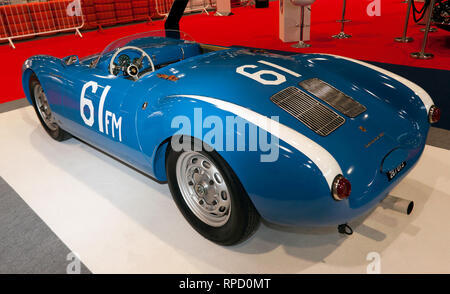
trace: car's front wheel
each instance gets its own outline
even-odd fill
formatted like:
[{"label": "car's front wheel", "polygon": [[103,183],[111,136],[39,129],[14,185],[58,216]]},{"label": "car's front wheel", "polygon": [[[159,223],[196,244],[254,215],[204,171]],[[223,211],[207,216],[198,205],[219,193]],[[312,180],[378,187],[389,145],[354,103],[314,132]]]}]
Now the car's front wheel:
[{"label": "car's front wheel", "polygon": [[45,93],[42,86],[36,76],[33,74],[30,80],[30,92],[33,103],[34,108],[41,123],[44,128],[50,136],[54,139],[58,141],[63,141],[70,138],[71,136],[70,134],[60,128],[56,121],[53,113],[51,109]]},{"label": "car's front wheel", "polygon": [[247,239],[256,229],[259,223],[259,215],[233,171],[217,152],[198,151],[190,150],[176,152],[169,147],[166,163],[166,169],[169,188],[178,207],[184,216],[194,229],[206,238],[221,245],[234,245]]}]

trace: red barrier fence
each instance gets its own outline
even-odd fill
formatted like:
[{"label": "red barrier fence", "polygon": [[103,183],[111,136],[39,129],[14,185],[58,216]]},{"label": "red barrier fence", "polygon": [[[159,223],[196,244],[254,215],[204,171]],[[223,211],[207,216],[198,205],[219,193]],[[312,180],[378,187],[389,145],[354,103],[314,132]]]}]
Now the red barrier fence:
[{"label": "red barrier fence", "polygon": [[[37,35],[49,35],[72,30],[81,36],[80,30],[87,29],[92,29],[137,21],[147,21],[151,22],[154,18],[161,18],[167,15],[174,0],[50,0],[44,1],[34,0],[22,1],[25,3],[19,4],[14,4],[21,0],[14,0],[10,1],[0,1],[0,43],[9,42],[14,49],[13,40],[19,40],[32,38]],[[211,8],[215,8],[216,0],[191,0],[186,9],[186,13],[205,11]]]},{"label": "red barrier fence", "polygon": [[45,2],[33,2],[21,4],[4,5],[0,6],[0,41],[9,41],[10,45],[14,48],[13,39],[25,39],[34,37],[36,35],[46,35],[71,30],[75,31],[81,36],[79,29],[84,26],[84,19],[82,15],[81,8],[79,0],[53,0]]},{"label": "red barrier fence", "polygon": [[[190,0],[185,10],[185,13],[201,12],[203,13],[204,12],[208,14],[208,9],[214,8],[216,4],[216,0]],[[166,17],[167,17],[173,4],[174,0],[156,0],[156,9],[157,13]]]}]

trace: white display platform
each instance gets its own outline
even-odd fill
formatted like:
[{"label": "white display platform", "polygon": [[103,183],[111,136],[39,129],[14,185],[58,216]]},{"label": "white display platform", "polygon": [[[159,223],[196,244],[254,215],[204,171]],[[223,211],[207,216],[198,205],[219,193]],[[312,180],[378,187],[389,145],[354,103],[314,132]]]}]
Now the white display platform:
[{"label": "white display platform", "polygon": [[26,107],[0,115],[0,174],[61,239],[71,250],[75,251],[90,270],[95,273],[365,273],[370,261],[365,259],[371,251],[381,254],[381,273],[450,273],[450,230],[449,219],[450,195],[450,151],[428,146],[416,168],[395,190],[393,194],[416,201],[416,208],[412,215],[408,216],[379,207],[362,221],[350,223],[356,232],[349,238],[338,234],[335,228],[317,230],[303,228],[293,229],[281,229],[262,225],[254,236],[244,243],[233,247],[220,247],[204,239],[194,231],[182,217],[171,198],[167,185],[159,184],[102,153],[75,139],[60,143],[52,140],[39,124],[32,107]]}]

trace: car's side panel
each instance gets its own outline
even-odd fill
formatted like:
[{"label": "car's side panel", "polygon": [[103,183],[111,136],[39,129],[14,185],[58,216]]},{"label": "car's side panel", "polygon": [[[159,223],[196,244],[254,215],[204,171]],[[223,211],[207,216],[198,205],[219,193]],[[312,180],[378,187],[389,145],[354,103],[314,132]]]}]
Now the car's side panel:
[{"label": "car's side panel", "polygon": [[[244,187],[250,188],[247,192],[261,215],[266,218],[275,221],[294,224],[296,222],[306,221],[311,214],[306,211],[312,206],[306,204],[320,203],[324,199],[329,203],[333,202],[327,182],[316,165],[290,145],[282,141],[278,142],[281,146],[274,146],[279,154],[278,160],[271,162],[261,162],[261,153],[257,151],[243,151],[216,148],[215,144],[216,140],[226,142],[232,135],[236,142],[248,141],[249,132],[242,133],[236,128],[233,132],[227,131],[220,140],[216,138],[211,142],[206,142],[219,153],[231,167],[241,181]],[[199,120],[198,113],[194,109],[202,109],[204,116],[214,116],[223,118],[227,116],[236,117],[233,113],[220,109],[207,103],[183,97],[159,98],[157,104],[145,111],[138,111],[138,131],[139,139],[142,143],[142,149],[148,161],[152,162],[156,159],[152,174],[163,176],[165,172],[164,161],[166,147],[172,142],[168,139],[160,148],[158,143],[174,135],[187,135],[199,139],[204,139],[204,137],[196,133],[192,124],[192,133],[177,122]],[[247,121],[247,129],[254,127],[259,133],[259,128]],[[306,187],[299,192],[298,187]],[[310,212],[314,214],[318,211],[314,209]],[[205,128],[203,132],[207,132],[211,129]],[[323,220],[328,221],[331,215]],[[171,118],[187,118],[179,120]],[[143,116],[149,118],[144,120]],[[267,183],[265,186],[260,183]],[[337,205],[347,205],[343,203]]]},{"label": "car's side panel", "polygon": [[[378,165],[371,169],[372,175],[370,187],[356,185],[355,193],[350,201],[336,201],[332,198],[329,187],[319,168],[306,156],[281,139],[276,147],[279,152],[278,160],[271,162],[261,162],[261,152],[215,149],[227,162],[239,178],[258,211],[267,220],[282,224],[320,226],[346,222],[368,211],[383,199],[389,192],[414,166],[423,151],[423,147],[408,159],[408,166],[394,181],[388,182],[385,174],[378,172]],[[190,132],[176,132],[182,129],[181,125],[174,122],[173,118],[186,116],[186,120],[174,120],[176,121],[193,121],[200,119],[195,116],[195,109],[201,109],[204,120],[208,116],[216,116],[224,119],[228,116],[234,116],[232,112],[225,111],[210,104],[185,97],[158,98],[151,110],[138,112],[138,133],[144,153],[148,155],[147,160],[155,162],[152,173],[163,176],[165,172],[164,160],[167,147],[170,142],[166,140],[175,133],[193,136],[198,139],[205,138],[196,134],[193,125]],[[221,141],[226,142],[228,136],[233,135],[236,140],[248,140],[249,133],[226,130]],[[157,142],[165,141],[163,145],[155,148]],[[203,135],[208,132],[211,128],[203,128]],[[350,177],[351,171],[345,170],[346,177]],[[139,117],[144,116],[151,119],[144,120]],[[214,147],[214,142],[205,142]],[[239,137],[245,135],[245,139]]]},{"label": "car's side panel", "polygon": [[30,58],[23,64],[23,73],[22,82],[25,93],[30,104],[34,104],[31,99],[32,95],[29,91],[30,79],[33,74],[36,75],[42,85],[46,85],[43,88],[53,112],[57,120],[62,119],[63,109],[61,92],[65,84],[65,80],[62,75],[65,69],[60,59],[54,57],[42,55],[37,55]]},{"label": "car's side panel", "polygon": [[[28,72],[23,77],[24,88],[27,83],[32,72],[36,74],[46,93],[52,110],[56,115],[58,124],[65,130],[90,144],[140,169],[148,169],[149,164],[143,164],[143,157],[136,133],[136,111],[139,107],[139,98],[127,95],[134,85],[132,81],[107,75],[100,71],[80,65],[63,66],[60,59],[50,57],[41,57],[31,59],[27,68]],[[27,94],[31,103],[31,97]],[[51,66],[44,66],[50,63]]]},{"label": "car's side panel", "polygon": [[[201,107],[205,116],[214,115],[218,111],[188,97],[195,95],[214,97],[245,107],[268,117],[278,115],[282,123],[309,137],[331,153],[335,157],[342,169],[343,175],[351,181],[353,190],[352,196],[348,201],[340,202],[333,201],[329,190],[316,196],[313,201],[306,196],[299,195],[297,191],[309,191],[308,183],[312,187],[320,187],[319,181],[324,179],[323,173],[317,173],[315,178],[307,182],[298,181],[307,171],[296,174],[294,169],[285,178],[296,184],[292,186],[280,186],[284,195],[279,195],[271,189],[271,185],[265,189],[261,187],[261,183],[271,182],[271,177],[262,175],[258,178],[256,174],[270,170],[267,165],[257,168],[253,167],[260,160],[251,157],[249,152],[236,153],[223,151],[223,156],[238,175],[254,202],[262,201],[257,206],[263,216],[272,220],[279,220],[285,223],[322,224],[348,220],[368,210],[384,198],[387,194],[413,167],[422,153],[425,140],[429,125],[425,106],[422,101],[413,91],[396,80],[372,70],[344,60],[335,61],[333,57],[319,55],[301,56],[289,59],[274,60],[272,56],[256,57],[302,74],[301,78],[291,78],[292,74],[285,75],[287,82],[281,86],[261,84],[237,73],[239,66],[245,65],[247,61],[238,62],[239,52],[230,51],[221,53],[221,60],[227,65],[200,60],[174,65],[171,69],[182,74],[183,78],[175,82],[165,81],[153,90],[157,101],[151,104],[156,108],[147,117],[166,117],[171,120],[178,115],[183,115],[197,107]],[[367,106],[367,112],[356,118],[348,118],[346,124],[328,137],[321,137],[306,128],[294,118],[284,113],[270,102],[270,95],[299,81],[318,76],[336,86]],[[392,150],[400,147],[407,151],[407,166],[397,178],[389,182],[385,174],[379,171],[383,158]],[[302,159],[292,156],[285,163],[281,155],[273,170],[282,165],[287,172],[298,162],[307,162],[311,159],[303,155]],[[291,203],[285,207],[279,205],[296,194],[297,204]],[[172,104],[163,97],[180,94]],[[285,211],[274,217],[273,210],[262,207],[277,207],[277,211]],[[152,133],[162,141],[171,135]],[[164,125],[163,130],[169,128],[170,122],[157,124]],[[252,166],[251,176],[246,179],[249,166]],[[160,156],[150,155],[149,160],[157,158],[160,163]],[[190,114],[189,120],[195,123],[195,118]],[[328,211],[326,216],[317,213]],[[315,215],[307,213],[315,210]],[[302,65],[308,65],[303,71]],[[221,118],[227,114],[218,114]],[[142,119],[138,118],[139,122],[145,123]],[[293,149],[289,144],[285,148]],[[299,175],[295,179],[290,175]],[[156,141],[148,145],[154,146]],[[156,170],[156,174],[164,174]],[[184,104],[190,102],[191,106]]]}]

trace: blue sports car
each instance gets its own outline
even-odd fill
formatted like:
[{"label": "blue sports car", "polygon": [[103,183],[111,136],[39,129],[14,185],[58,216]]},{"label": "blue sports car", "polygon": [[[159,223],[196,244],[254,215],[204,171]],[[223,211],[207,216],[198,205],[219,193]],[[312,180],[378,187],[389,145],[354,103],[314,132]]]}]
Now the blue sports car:
[{"label": "blue sports car", "polygon": [[260,49],[227,48],[196,43],[184,34],[178,39],[167,37],[164,32],[149,32],[119,39],[106,47],[102,53],[81,59],[75,55],[62,58],[40,55],[29,58],[23,65],[23,88],[44,128],[53,139],[61,141],[74,136],[98,148],[161,182],[167,181],[176,204],[189,223],[206,238],[221,245],[232,245],[248,238],[257,227],[261,217],[272,223],[296,226],[326,226],[343,224],[372,210],[412,169],[422,154],[430,124],[439,120],[440,112],[426,92],[414,83],[385,70],[357,60],[324,54],[281,55]]}]

